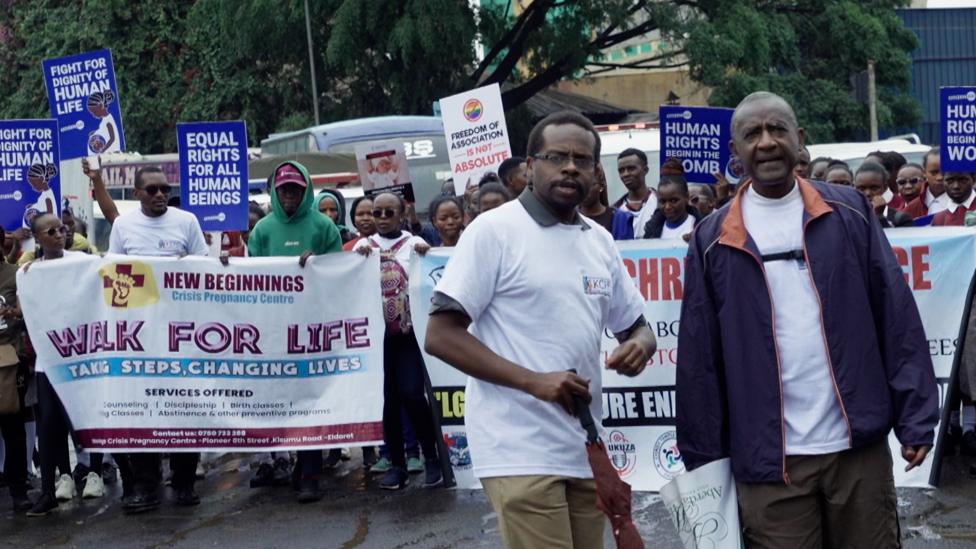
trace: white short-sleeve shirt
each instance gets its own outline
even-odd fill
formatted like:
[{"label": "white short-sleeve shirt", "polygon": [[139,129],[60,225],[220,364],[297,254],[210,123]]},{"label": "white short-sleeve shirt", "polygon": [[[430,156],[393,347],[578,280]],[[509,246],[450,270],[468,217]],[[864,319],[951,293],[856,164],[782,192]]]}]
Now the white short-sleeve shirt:
[{"label": "white short-sleeve shirt", "polygon": [[[560,224],[528,191],[518,199],[482,215],[465,230],[435,290],[456,301],[472,319],[471,333],[496,354],[534,372],[555,372],[573,369],[590,381],[592,416],[602,418],[600,343],[605,328],[617,333],[627,330],[642,316],[644,304],[626,269],[610,235],[591,220],[580,217],[577,224]],[[540,474],[592,478],[584,448],[585,434],[578,421],[557,404],[541,401],[521,391],[470,378],[467,383],[465,420],[475,475],[480,478]]]},{"label": "white short-sleeve shirt", "polygon": [[113,224],[110,236],[109,253],[128,255],[157,256],[208,255],[209,250],[198,221],[193,214],[170,206],[163,215],[156,217],[148,217],[139,209],[118,217]]}]

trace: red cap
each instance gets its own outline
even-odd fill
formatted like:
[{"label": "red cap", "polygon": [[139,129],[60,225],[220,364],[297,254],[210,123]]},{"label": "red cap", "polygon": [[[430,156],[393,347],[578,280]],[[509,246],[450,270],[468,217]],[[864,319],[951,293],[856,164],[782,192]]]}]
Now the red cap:
[{"label": "red cap", "polygon": [[284,164],[277,169],[275,173],[274,186],[276,188],[286,184],[296,184],[302,187],[307,187],[307,182],[301,172],[294,166],[290,164]]}]

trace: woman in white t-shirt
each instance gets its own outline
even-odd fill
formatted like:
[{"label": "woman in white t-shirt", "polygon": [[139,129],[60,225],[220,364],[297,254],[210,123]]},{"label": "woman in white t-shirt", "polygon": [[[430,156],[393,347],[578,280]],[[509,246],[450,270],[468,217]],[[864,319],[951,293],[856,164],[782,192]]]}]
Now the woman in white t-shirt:
[{"label": "woman in white t-shirt", "polygon": [[87,108],[90,114],[100,120],[98,129],[90,134],[88,145],[90,154],[97,154],[121,151],[121,142],[119,138],[118,126],[114,117],[109,110],[109,106],[115,99],[114,94],[110,89],[103,92],[95,92],[87,98]]},{"label": "woman in white t-shirt", "polygon": [[381,193],[373,199],[373,215],[377,233],[357,242],[353,250],[367,256],[375,250],[381,254],[381,279],[386,330],[384,340],[384,404],[383,415],[384,437],[392,465],[379,484],[381,489],[400,490],[410,482],[406,467],[401,409],[405,412],[414,429],[424,455],[425,487],[437,486],[443,482],[430,403],[426,399],[425,378],[425,365],[413,331],[408,293],[409,260],[414,252],[423,255],[431,248],[424,240],[401,229],[405,205],[401,198],[391,193]]}]

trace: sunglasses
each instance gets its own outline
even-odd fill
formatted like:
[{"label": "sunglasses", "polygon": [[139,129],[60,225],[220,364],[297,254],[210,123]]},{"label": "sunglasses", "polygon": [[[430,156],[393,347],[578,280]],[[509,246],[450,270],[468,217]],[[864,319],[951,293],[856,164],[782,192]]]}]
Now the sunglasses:
[{"label": "sunglasses", "polygon": [[172,189],[170,185],[166,184],[167,185],[148,185],[143,189],[149,196],[153,196],[159,193],[166,195],[170,194]]},{"label": "sunglasses", "polygon": [[910,184],[915,185],[923,181],[923,177],[914,177],[908,178],[896,179],[896,185],[901,186]]},{"label": "sunglasses", "polygon": [[376,209],[372,210],[372,216],[375,218],[392,218],[396,216],[399,212],[397,210],[390,208],[384,209]]},{"label": "sunglasses", "polygon": [[58,234],[65,234],[67,231],[67,227],[63,225],[59,225],[61,226],[51,228],[47,230],[42,232],[42,234],[47,234],[47,236],[52,237]]}]

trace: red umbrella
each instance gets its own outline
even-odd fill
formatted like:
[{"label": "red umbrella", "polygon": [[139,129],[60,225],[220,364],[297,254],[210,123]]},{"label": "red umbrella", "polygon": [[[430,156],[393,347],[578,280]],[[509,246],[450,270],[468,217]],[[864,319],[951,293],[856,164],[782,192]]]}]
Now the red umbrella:
[{"label": "red umbrella", "polygon": [[621,480],[607,453],[587,404],[578,395],[575,399],[576,412],[587,435],[586,449],[589,463],[593,473],[597,492],[597,508],[604,512],[610,520],[618,549],[644,549],[645,546],[631,516],[632,502],[630,485]]}]

